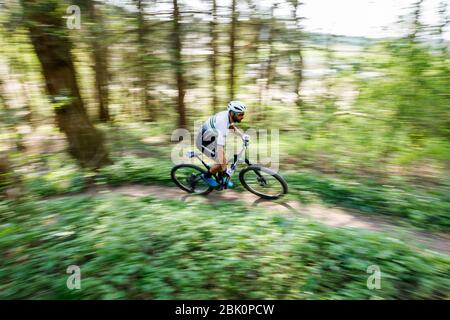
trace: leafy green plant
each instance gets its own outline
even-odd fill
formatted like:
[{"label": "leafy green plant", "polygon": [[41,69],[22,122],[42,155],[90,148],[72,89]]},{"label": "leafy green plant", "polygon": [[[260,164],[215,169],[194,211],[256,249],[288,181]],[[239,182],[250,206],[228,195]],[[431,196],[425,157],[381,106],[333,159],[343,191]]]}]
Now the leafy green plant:
[{"label": "leafy green plant", "polygon": [[[0,264],[0,297],[4,299],[18,298],[47,299],[314,299],[442,299],[448,297],[450,261],[448,256],[411,248],[400,241],[383,235],[355,230],[337,230],[285,216],[279,213],[247,208],[236,203],[232,206],[225,202],[207,203],[197,199],[188,204],[175,200],[160,200],[150,197],[131,199],[112,194],[99,197],[76,197],[15,203],[0,203],[1,214],[7,214],[10,218],[0,224],[0,249],[4,254]],[[66,268],[70,265],[79,265],[82,273],[81,290],[68,290]],[[369,275],[367,269],[369,265],[378,265],[382,273],[380,290],[368,290],[366,281]]]},{"label": "leafy green plant", "polygon": [[112,185],[116,185],[127,182],[142,183],[163,183],[165,184],[171,182],[170,171],[173,165],[170,161],[161,160],[154,158],[140,158],[132,156],[127,156],[116,160],[112,166],[101,168],[97,176],[97,181],[100,183],[107,183]]},{"label": "leafy green plant", "polygon": [[330,177],[317,173],[311,172],[304,172],[300,173],[290,173],[285,176],[293,193],[301,195],[304,192],[311,192],[318,195],[324,201],[333,204],[356,209],[366,213],[374,213],[383,214],[405,218],[414,225],[424,229],[450,230],[450,219],[448,215],[450,208],[448,198],[447,188],[443,187],[442,190],[424,191],[417,188],[412,188],[405,185],[381,185],[374,182],[366,181],[357,181],[349,179]]}]

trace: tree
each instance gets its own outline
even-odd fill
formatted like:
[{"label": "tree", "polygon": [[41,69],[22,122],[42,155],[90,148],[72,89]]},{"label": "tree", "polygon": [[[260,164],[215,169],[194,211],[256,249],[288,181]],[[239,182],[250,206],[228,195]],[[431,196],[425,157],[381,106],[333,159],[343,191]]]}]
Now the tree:
[{"label": "tree", "polygon": [[19,176],[14,171],[11,163],[9,159],[7,154],[2,154],[0,157],[0,200],[2,197],[11,198],[20,198],[23,194],[23,188],[22,182]]},{"label": "tree", "polygon": [[180,16],[178,4],[178,0],[173,0],[173,62],[175,69],[175,74],[178,94],[177,99],[177,107],[179,118],[178,124],[180,128],[186,128],[187,126],[185,105],[184,101],[185,93],[185,88],[184,71],[182,58],[181,54],[182,48],[181,38],[180,21]]},{"label": "tree", "polygon": [[143,105],[144,109],[148,115],[148,121],[155,121],[155,111],[152,107],[150,102],[151,98],[149,94],[149,86],[150,80],[149,75],[148,54],[147,49],[149,45],[147,40],[148,32],[148,24],[145,18],[145,1],[141,0],[135,0],[137,7],[138,11],[137,15],[138,25],[138,62],[140,82],[140,86],[143,94],[142,95]]},{"label": "tree", "polygon": [[260,76],[261,82],[259,96],[259,111],[257,117],[257,121],[264,120],[266,115],[266,109],[270,99],[270,87],[273,79],[275,63],[274,59],[275,57],[273,48],[274,36],[274,26],[275,24],[274,11],[277,6],[276,3],[272,5],[270,12],[270,17],[267,21],[260,24],[260,36],[259,40],[260,46]]},{"label": "tree", "polygon": [[422,29],[422,25],[420,21],[422,10],[421,5],[422,7],[423,0],[417,0],[413,5],[413,9],[412,28],[412,32],[408,35],[409,39],[413,42],[415,42],[419,33]]},{"label": "tree", "polygon": [[210,24],[210,29],[211,45],[213,52],[211,56],[211,61],[212,81],[211,85],[212,95],[212,101],[213,113],[217,113],[218,103],[218,95],[217,91],[218,77],[218,57],[219,53],[218,48],[218,41],[217,18],[217,0],[212,0],[212,18]]},{"label": "tree", "polygon": [[99,41],[100,35],[99,31],[104,32],[104,29],[102,15],[98,13],[95,7],[94,1],[88,1],[89,5],[89,10],[92,21],[96,21],[97,26],[94,26],[93,39],[93,52],[95,64],[94,63],[95,71],[96,85],[99,103],[99,121],[106,122],[110,120],[108,99],[109,95],[108,84],[109,80],[108,73],[108,56],[107,47],[104,41]]},{"label": "tree", "polygon": [[54,107],[57,125],[66,136],[68,140],[70,154],[77,159],[81,166],[97,168],[103,165],[111,163],[104,145],[103,136],[90,122],[82,101],[76,79],[75,70],[71,55],[71,43],[68,37],[67,29],[63,24],[64,10],[58,5],[59,1],[53,0],[38,1],[32,0],[21,0],[24,16],[33,46],[41,65],[45,81],[47,92]]},{"label": "tree", "polygon": [[14,182],[13,181],[13,173],[9,159],[5,155],[1,155],[0,158],[0,199],[3,193],[7,196],[8,190]]},{"label": "tree", "polygon": [[96,9],[95,1],[87,0],[83,0],[86,4],[88,11],[91,24],[91,35],[92,39],[91,43],[92,47],[94,62],[96,88],[99,106],[99,121],[106,122],[110,120],[109,105],[108,99],[109,95],[108,84],[109,80],[108,73],[108,53],[107,46],[104,39],[105,31],[102,14]]},{"label": "tree", "polygon": [[302,42],[303,34],[300,25],[301,18],[299,14],[299,10],[302,3],[298,0],[293,0],[294,14],[295,30],[294,34],[296,37],[293,42],[294,44],[293,66],[294,78],[294,85],[296,97],[295,103],[301,115],[304,115],[304,107],[303,102],[301,96],[302,85],[303,79],[303,70],[304,62],[302,49]]},{"label": "tree", "polygon": [[235,72],[236,66],[236,48],[235,43],[236,39],[237,19],[236,0],[232,0],[231,11],[231,21],[229,37],[229,48],[230,52],[229,54],[230,58],[229,81],[229,100],[234,100],[235,94],[235,80],[236,76]]}]

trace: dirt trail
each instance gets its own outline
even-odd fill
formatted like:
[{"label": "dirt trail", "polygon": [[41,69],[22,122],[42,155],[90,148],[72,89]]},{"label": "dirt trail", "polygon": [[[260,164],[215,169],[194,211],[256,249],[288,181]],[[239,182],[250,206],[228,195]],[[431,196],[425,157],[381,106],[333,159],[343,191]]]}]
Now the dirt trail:
[{"label": "dirt trail", "polygon": [[332,227],[340,228],[344,227],[351,228],[356,228],[387,233],[392,234],[394,238],[399,238],[412,245],[420,245],[435,251],[448,254],[450,255],[450,234],[446,233],[433,233],[415,230],[410,227],[401,226],[397,223],[388,217],[383,217],[372,215],[371,216],[348,210],[336,207],[328,207],[318,204],[304,204],[298,201],[292,200],[281,201],[279,200],[275,202],[262,199],[248,192],[239,192],[228,190],[221,192],[214,192],[206,196],[201,196],[188,194],[176,187],[139,185],[130,184],[118,187],[98,188],[94,186],[83,194],[96,195],[110,193],[115,193],[133,197],[152,196],[164,199],[178,199],[188,203],[191,201],[200,199],[205,202],[222,201],[240,201],[249,206],[264,208],[273,211],[284,212],[291,217],[296,217],[315,220]]}]

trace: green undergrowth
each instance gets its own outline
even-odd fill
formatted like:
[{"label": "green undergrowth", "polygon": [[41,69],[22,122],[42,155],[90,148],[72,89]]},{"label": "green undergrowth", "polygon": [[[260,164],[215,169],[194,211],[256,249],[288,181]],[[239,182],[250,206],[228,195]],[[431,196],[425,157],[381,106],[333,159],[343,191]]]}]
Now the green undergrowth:
[{"label": "green undergrowth", "polygon": [[[228,202],[204,203],[199,198],[187,203],[176,200],[162,200],[151,197],[131,198],[111,194],[96,197],[74,196],[57,199],[0,203],[0,248],[2,255],[0,262],[0,298],[5,299],[444,299],[448,297],[450,258],[427,250],[414,250],[406,244],[382,234],[350,229],[336,229],[256,208],[249,208],[235,201],[231,206]],[[70,265],[79,266],[81,271],[81,290],[69,290],[66,285],[69,275],[66,271]],[[381,271],[381,288],[370,290],[367,285],[371,274],[366,271],[372,265]]]}]

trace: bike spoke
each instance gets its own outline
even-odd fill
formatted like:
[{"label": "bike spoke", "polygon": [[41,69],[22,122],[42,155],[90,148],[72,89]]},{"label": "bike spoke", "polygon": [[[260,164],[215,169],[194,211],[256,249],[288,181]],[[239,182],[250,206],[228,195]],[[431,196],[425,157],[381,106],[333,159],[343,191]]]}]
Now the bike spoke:
[{"label": "bike spoke", "polygon": [[187,167],[182,167],[177,170],[175,174],[177,181],[192,192],[199,193],[206,191],[209,187],[203,180],[200,176],[201,172],[195,168]]},{"label": "bike spoke", "polygon": [[245,173],[245,181],[250,188],[259,193],[269,196],[280,196],[283,192],[283,187],[279,181],[274,177],[272,175],[259,170],[256,172],[255,170],[251,170]]}]

